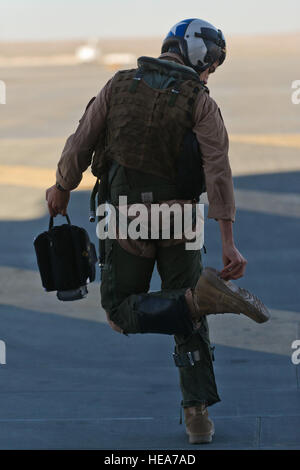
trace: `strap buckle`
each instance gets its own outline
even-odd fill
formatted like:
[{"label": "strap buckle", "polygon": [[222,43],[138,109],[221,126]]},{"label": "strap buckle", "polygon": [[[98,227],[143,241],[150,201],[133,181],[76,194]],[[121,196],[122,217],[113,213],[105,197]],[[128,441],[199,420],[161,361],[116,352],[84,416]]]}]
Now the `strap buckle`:
[{"label": "strap buckle", "polygon": [[174,106],[178,96],[180,93],[180,84],[178,80],[176,80],[172,89],[171,88],[171,93],[168,105],[172,107]]},{"label": "strap buckle", "polygon": [[179,354],[177,353],[173,353],[173,358],[176,366],[179,367],[184,367],[195,366],[195,363],[201,360],[201,355],[199,349],[195,351],[187,352]]},{"label": "strap buckle", "polygon": [[133,77],[131,85],[128,92],[135,93],[140,82],[143,76],[143,72],[142,69],[138,69],[135,76]]}]

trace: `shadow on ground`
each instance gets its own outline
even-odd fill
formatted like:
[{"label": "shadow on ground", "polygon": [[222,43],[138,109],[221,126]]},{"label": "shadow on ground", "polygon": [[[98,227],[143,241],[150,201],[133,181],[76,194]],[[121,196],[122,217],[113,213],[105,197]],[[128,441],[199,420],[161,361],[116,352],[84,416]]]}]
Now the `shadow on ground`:
[{"label": "shadow on ground", "polygon": [[[105,324],[23,309],[1,304],[1,338],[7,344],[7,365],[0,365],[1,384],[0,391],[0,448],[34,448],[173,449],[196,448],[188,446],[183,427],[179,425],[180,396],[177,373],[172,361],[173,339],[162,335],[133,335],[128,338],[114,333]],[[300,422],[299,367],[294,366],[288,356],[266,353],[217,345],[215,369],[222,402],[211,408],[217,431],[213,444],[200,448],[300,448]],[[240,282],[262,297],[269,307],[300,312],[300,291],[298,287],[300,254],[299,249],[299,219],[240,210],[234,228],[239,249],[249,260],[246,278]],[[48,217],[22,222],[0,221],[1,243],[0,265],[32,270],[37,270],[32,244],[34,236],[47,228]],[[287,173],[278,175],[260,175],[235,178],[235,188],[299,193],[300,173]],[[89,194],[85,192],[73,193],[69,211],[73,224],[87,227],[92,240],[96,243],[95,226],[88,223]],[[218,226],[213,220],[205,225],[205,243],[208,253],[202,257],[205,264],[221,268]],[[161,288],[156,272],[153,277],[152,290]]]}]

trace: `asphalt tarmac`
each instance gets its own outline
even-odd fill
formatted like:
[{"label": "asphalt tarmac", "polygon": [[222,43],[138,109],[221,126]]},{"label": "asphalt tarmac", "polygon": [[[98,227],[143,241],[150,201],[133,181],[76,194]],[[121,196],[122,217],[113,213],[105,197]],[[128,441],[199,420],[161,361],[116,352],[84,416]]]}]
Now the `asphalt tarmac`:
[{"label": "asphalt tarmac", "polygon": [[[234,228],[237,246],[248,260],[247,274],[239,283],[261,297],[271,311],[271,320],[262,326],[243,316],[231,315],[209,316],[212,343],[215,347],[215,373],[221,401],[208,411],[215,422],[216,433],[212,444],[199,446],[189,446],[183,425],[179,424],[180,400],[178,374],[172,360],[173,338],[162,335],[120,335],[110,329],[100,306],[99,279],[90,285],[88,299],[66,304],[58,301],[53,293],[45,293],[42,288],[33,249],[33,238],[49,226],[44,191],[53,182],[55,165],[65,139],[74,129],[86,102],[112,73],[88,66],[81,68],[6,69],[2,72],[12,98],[1,109],[0,165],[10,173],[26,166],[37,171],[31,178],[1,176],[0,203],[0,319],[0,339],[6,347],[5,364],[0,364],[0,449],[300,449],[300,366],[292,363],[292,343],[300,338],[299,239],[300,191],[299,141],[288,138],[281,143],[248,139],[258,134],[295,134],[300,110],[288,103],[290,90],[279,77],[277,82],[263,82],[267,101],[258,103],[264,111],[255,123],[256,108],[253,102],[257,88],[251,78],[245,85],[246,72],[241,71],[243,85],[232,102],[233,91],[216,80],[216,95],[221,99],[231,135],[248,134],[247,142],[233,141],[231,149],[237,205],[237,218]],[[88,222],[89,192],[83,187],[72,194],[69,211],[72,222],[88,229],[92,240],[96,241],[95,226]],[[205,243],[208,253],[203,255],[203,264],[222,268],[220,240],[217,222],[207,219],[205,226]],[[246,103],[247,123],[235,118],[242,95],[247,97]],[[272,127],[269,120],[280,107],[285,107],[286,119],[274,118]],[[161,287],[155,271],[150,289],[156,290]],[[62,223],[60,215],[55,222]]]}]

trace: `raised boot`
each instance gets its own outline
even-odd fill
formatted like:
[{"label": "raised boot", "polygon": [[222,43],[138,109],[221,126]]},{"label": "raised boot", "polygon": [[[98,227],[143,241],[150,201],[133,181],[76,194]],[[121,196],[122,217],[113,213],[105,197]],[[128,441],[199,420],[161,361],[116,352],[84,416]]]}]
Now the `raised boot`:
[{"label": "raised boot", "polygon": [[203,271],[194,289],[186,293],[186,299],[192,315],[193,321],[196,322],[204,315],[223,313],[229,313],[244,314],[253,320],[258,323],[266,322],[270,317],[269,311],[259,298],[245,289],[239,287],[230,281],[224,281],[220,276],[217,270],[213,268],[207,267]]},{"label": "raised boot", "polygon": [[199,406],[184,408],[184,414],[185,420],[186,432],[189,437],[189,443],[192,444],[210,443],[214,434],[214,425],[212,420],[208,417],[208,413],[207,409],[205,405],[201,405]]}]

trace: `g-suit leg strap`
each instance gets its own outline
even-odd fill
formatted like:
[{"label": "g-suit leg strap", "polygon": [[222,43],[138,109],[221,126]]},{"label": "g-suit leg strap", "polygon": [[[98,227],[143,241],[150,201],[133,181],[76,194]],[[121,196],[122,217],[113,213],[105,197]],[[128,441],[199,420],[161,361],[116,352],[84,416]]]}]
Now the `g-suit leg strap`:
[{"label": "g-suit leg strap", "polygon": [[193,323],[190,317],[189,310],[183,295],[177,299],[173,299],[147,294],[141,294],[138,297],[135,307],[141,331],[141,333],[157,333],[173,335],[190,335],[193,331]]}]

